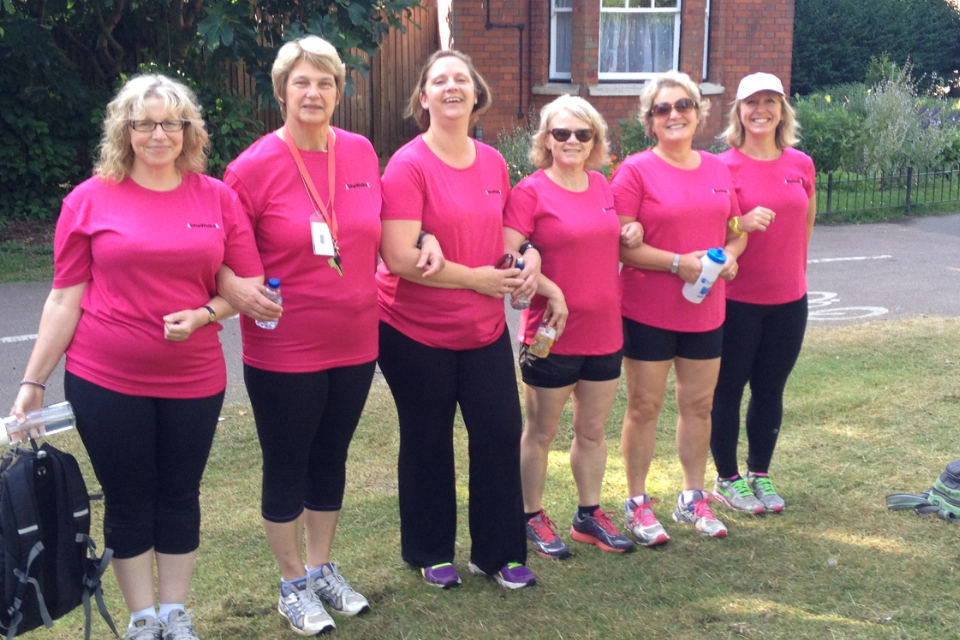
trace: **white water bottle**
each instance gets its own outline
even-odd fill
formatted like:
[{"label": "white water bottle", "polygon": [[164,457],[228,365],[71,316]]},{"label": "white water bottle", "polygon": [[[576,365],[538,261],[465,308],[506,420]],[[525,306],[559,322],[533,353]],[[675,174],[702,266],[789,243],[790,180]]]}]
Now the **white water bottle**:
[{"label": "white water bottle", "polygon": [[[267,287],[263,295],[277,304],[282,306],[282,300],[280,288],[281,284],[280,280],[276,278],[270,278],[267,283]],[[269,330],[273,330],[277,327],[278,321],[263,321],[255,320],[256,326]]]},{"label": "white water bottle", "polygon": [[683,296],[689,301],[696,304],[700,304],[714,284],[727,259],[722,248],[712,248],[701,259],[702,269],[697,281],[693,283],[685,283],[682,289]]},{"label": "white water bottle", "polygon": [[16,440],[53,435],[76,427],[76,421],[72,406],[68,401],[65,401],[44,407],[38,410],[27,412],[23,423],[19,423],[15,415],[2,418],[2,424],[3,428],[0,432],[0,445],[6,445],[17,435]]}]

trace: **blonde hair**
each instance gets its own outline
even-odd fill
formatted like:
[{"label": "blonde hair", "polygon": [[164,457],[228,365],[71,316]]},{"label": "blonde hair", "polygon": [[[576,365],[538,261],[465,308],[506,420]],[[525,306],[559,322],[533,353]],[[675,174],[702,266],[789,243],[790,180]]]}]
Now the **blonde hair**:
[{"label": "blonde hair", "polygon": [[280,107],[282,117],[286,121],[286,105],[284,99],[284,94],[287,82],[294,66],[301,61],[307,61],[317,68],[334,76],[336,84],[338,101],[343,97],[346,74],[346,68],[334,46],[327,41],[317,36],[311,35],[288,42],[279,50],[271,72],[274,95]]},{"label": "blonde hair", "polygon": [[645,84],[639,99],[638,121],[644,126],[645,133],[651,140],[658,141],[653,129],[653,117],[651,110],[657,95],[663,88],[678,87],[683,89],[696,104],[699,117],[698,132],[702,130],[705,125],[705,121],[710,109],[710,101],[703,98],[698,87],[687,74],[679,72],[668,72],[657,75]]},{"label": "blonde hair", "polygon": [[[799,136],[800,125],[796,117],[796,112],[784,96],[774,92],[777,96],[782,106],[781,119],[775,131],[775,144],[780,150],[795,146],[799,141]],[[741,99],[735,100],[729,113],[729,123],[724,132],[719,135],[718,139],[725,140],[732,148],[740,148],[744,143],[745,131],[740,116]]]},{"label": "blonde hair", "polygon": [[564,111],[588,124],[590,130],[594,135],[594,144],[584,166],[589,169],[598,169],[609,162],[608,128],[602,115],[586,100],[577,96],[563,95],[541,108],[539,128],[533,138],[529,159],[539,168],[547,168],[553,164],[553,156],[547,145],[547,139],[550,135],[550,124],[555,117]]},{"label": "blonde hair", "polygon": [[435,51],[422,67],[417,85],[411,95],[404,113],[404,117],[413,117],[422,131],[426,131],[430,125],[430,112],[420,104],[420,97],[424,92],[430,69],[439,60],[446,57],[453,57],[462,61],[467,67],[475,88],[477,101],[473,108],[470,120],[470,126],[474,125],[479,117],[489,109],[492,104],[492,95],[489,86],[476,69],[469,55],[453,49]]},{"label": "blonde hair", "polygon": [[107,181],[120,182],[129,175],[135,156],[131,143],[129,121],[143,117],[146,111],[145,102],[149,99],[158,99],[165,110],[176,118],[185,121],[182,149],[175,162],[176,168],[181,171],[203,172],[206,168],[209,139],[195,94],[182,83],[160,74],[143,74],[131,78],[120,90],[107,106],[103,123],[103,130],[94,173]]}]

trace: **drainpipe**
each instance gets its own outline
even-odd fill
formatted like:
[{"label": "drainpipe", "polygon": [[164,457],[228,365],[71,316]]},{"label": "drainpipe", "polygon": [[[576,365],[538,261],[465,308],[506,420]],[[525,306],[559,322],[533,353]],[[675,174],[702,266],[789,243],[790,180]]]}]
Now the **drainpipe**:
[{"label": "drainpipe", "polygon": [[[524,64],[523,47],[523,35],[526,24],[522,22],[514,23],[498,23],[492,22],[491,13],[491,1],[487,0],[486,4],[487,10],[487,15],[486,30],[497,28],[506,28],[510,29],[515,28],[518,30],[519,42],[519,58],[518,107],[517,116],[520,120],[524,118],[523,105],[523,68]],[[528,1],[528,15],[529,13],[529,0]]]}]

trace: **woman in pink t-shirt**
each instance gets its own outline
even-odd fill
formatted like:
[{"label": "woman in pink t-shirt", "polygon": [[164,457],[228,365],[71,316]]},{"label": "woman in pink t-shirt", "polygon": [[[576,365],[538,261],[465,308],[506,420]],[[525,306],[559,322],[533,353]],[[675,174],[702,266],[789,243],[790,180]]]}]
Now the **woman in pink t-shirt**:
[{"label": "woman in pink t-shirt", "polygon": [[[65,395],[73,405],[78,429],[104,493],[104,545],[114,550],[113,571],[131,616],[125,639],[197,638],[186,606],[200,533],[199,489],[224,396],[226,373],[217,320],[233,314],[231,306],[216,294],[216,273],[223,263],[251,281],[262,281],[262,271],[249,226],[234,192],[220,182],[205,175],[207,134],[194,94],[182,84],[160,75],[146,74],[130,79],[107,106],[96,174],[65,197],[56,232],[54,285],[43,310],[37,340],[12,410],[18,417],[41,406],[45,381],[66,352]],[[159,597],[159,619],[154,595]]]},{"label": "woman in pink t-shirt", "polygon": [[[812,159],[792,147],[798,140],[798,123],[778,78],[766,72],[747,75],[740,83],[724,136],[732,148],[719,157],[730,169],[743,215],[739,219],[739,230],[750,233],[749,246],[740,258],[740,277],[726,285],[726,315],[720,373],[713,401],[711,447],[718,474],[714,493],[734,510],[780,512],[785,505],[769,478],[768,471],[782,423],[784,387],[800,352],[807,320],[806,275],[807,248],[812,235],[816,213],[815,170]],[[749,381],[751,392],[746,418],[748,449],[746,478],[739,474],[737,460],[742,394]]]},{"label": "woman in pink t-shirt", "polygon": [[[562,96],[543,107],[530,154],[531,160],[542,169],[518,183],[511,194],[504,217],[507,249],[517,251],[532,242],[542,258],[537,294],[521,315],[520,364],[524,382],[526,423],[520,447],[527,537],[541,556],[562,559],[571,554],[542,505],[549,453],[567,400],[573,395],[573,441],[569,458],[580,498],[570,531],[573,539],[619,553],[633,551],[634,543],[619,532],[599,503],[607,455],[605,425],[616,395],[622,360],[622,328],[618,305],[619,244],[640,245],[643,229],[636,220],[621,228],[605,176],[593,170],[608,162],[607,126],[601,115],[582,97]],[[541,324],[557,332],[548,356],[540,358],[531,353],[530,345]]]},{"label": "woman in pink t-shirt", "polygon": [[[503,300],[505,294],[533,295],[540,264],[533,248],[525,256],[529,263],[525,270],[495,268],[504,253],[503,210],[511,187],[505,162],[496,150],[467,136],[469,129],[490,103],[490,91],[468,56],[452,49],[434,53],[424,66],[406,111],[426,132],[394,153],[383,175],[382,258],[378,276],[381,315],[379,363],[396,401],[400,426],[400,447],[398,467],[402,557],[432,586],[448,589],[461,583],[453,563],[456,545],[457,499],[453,443],[454,420],[458,404],[469,436],[470,570],[496,579],[503,587],[514,589],[533,584],[536,576],[527,568],[519,462],[521,414]],[[440,272],[425,279],[417,266],[418,254],[412,245],[427,232],[437,236],[447,262]]]},{"label": "woman in pink t-shirt", "polygon": [[668,373],[674,365],[679,415],[676,437],[684,484],[672,519],[693,526],[705,536],[724,537],[727,527],[714,516],[704,484],[710,437],[710,409],[719,366],[724,308],[724,280],[718,280],[701,304],[694,304],[681,295],[683,284],[697,282],[701,272],[701,259],[709,248],[724,247],[727,258],[720,276],[731,280],[738,271],[737,258],[746,241],[728,227],[728,220],[740,214],[728,168],[711,154],[693,149],[693,139],[706,117],[708,102],[702,99],[698,88],[685,73],[666,73],[648,81],[641,96],[639,114],[648,136],[657,141],[653,149],[628,157],[613,176],[611,185],[617,212],[623,223],[638,220],[644,227],[644,242],[639,248],[620,247],[625,369],[628,399],[621,441],[630,497],[626,501],[626,522],[640,545],[653,546],[669,542],[669,537],[654,515],[645,484],[654,454],[657,421],[663,405]]}]

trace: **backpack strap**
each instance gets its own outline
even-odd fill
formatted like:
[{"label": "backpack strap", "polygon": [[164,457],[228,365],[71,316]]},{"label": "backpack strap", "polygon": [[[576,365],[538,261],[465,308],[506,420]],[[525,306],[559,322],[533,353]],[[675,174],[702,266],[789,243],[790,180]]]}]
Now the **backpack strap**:
[{"label": "backpack strap", "polygon": [[923,516],[935,515],[944,520],[950,522],[959,522],[960,518],[951,512],[936,505],[929,502],[929,496],[930,490],[917,495],[903,493],[897,494],[891,494],[886,497],[886,503],[889,510],[905,510],[910,509]]},{"label": "backpack strap", "polygon": [[101,579],[106,570],[113,555],[113,549],[105,549],[102,557],[97,559],[95,542],[88,536],[78,532],[76,542],[87,545],[88,561],[87,569],[83,582],[85,588],[82,594],[82,602],[86,616],[85,627],[85,640],[90,640],[91,622],[91,612],[90,595],[93,594],[100,614],[115,636],[119,638],[118,632],[105,604],[103,597]]}]

